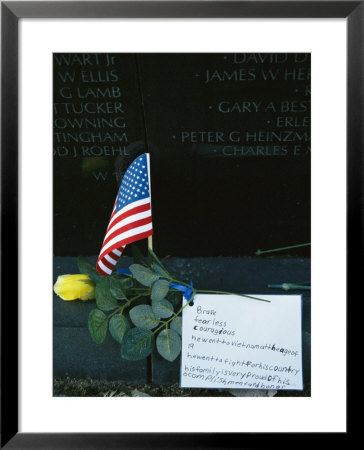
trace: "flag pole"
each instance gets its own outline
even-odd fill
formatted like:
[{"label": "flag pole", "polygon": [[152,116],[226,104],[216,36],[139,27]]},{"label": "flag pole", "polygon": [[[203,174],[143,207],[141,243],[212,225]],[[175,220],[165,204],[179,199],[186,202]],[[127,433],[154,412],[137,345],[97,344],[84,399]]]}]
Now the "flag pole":
[{"label": "flag pole", "polygon": [[152,236],[148,236],[148,249],[153,250],[153,245]]},{"label": "flag pole", "polygon": [[[150,155],[151,154],[147,153],[147,166],[148,172],[149,186],[149,190],[150,200],[151,210],[152,210],[152,206],[151,187],[150,166]],[[149,235],[147,239],[148,250],[152,250],[153,252],[153,235]],[[150,212],[152,213],[152,211]]]}]

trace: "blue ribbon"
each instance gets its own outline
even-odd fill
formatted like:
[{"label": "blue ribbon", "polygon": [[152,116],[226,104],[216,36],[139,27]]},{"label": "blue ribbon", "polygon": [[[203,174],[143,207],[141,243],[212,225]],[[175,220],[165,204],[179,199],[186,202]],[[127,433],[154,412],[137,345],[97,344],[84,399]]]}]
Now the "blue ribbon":
[{"label": "blue ribbon", "polygon": [[[182,285],[177,283],[171,282],[170,281],[169,286],[175,289],[180,291],[186,299],[188,301],[190,301],[193,296],[194,291],[193,290],[193,285],[191,281],[190,286]],[[118,275],[119,274],[126,274],[130,276],[131,272],[130,270],[125,268],[122,268],[117,270]]]},{"label": "blue ribbon", "polygon": [[171,287],[178,290],[183,293],[183,295],[186,299],[188,302],[193,296],[193,288],[192,281],[190,285],[191,286],[187,286],[176,283],[170,282],[169,285]]},{"label": "blue ribbon", "polygon": [[119,274],[125,274],[130,275],[132,274],[130,270],[131,269],[124,268],[124,269],[122,268],[120,269],[118,269],[117,272]]}]

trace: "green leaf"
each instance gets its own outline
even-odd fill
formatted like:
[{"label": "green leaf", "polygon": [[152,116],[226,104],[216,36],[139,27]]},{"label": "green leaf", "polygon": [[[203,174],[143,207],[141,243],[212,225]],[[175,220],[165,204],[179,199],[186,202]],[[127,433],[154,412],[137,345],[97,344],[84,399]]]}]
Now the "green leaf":
[{"label": "green leaf", "polygon": [[161,276],[166,278],[170,279],[172,278],[170,274],[162,267],[155,263],[153,263],[152,266],[154,271]]},{"label": "green leaf", "polygon": [[158,273],[159,273],[163,276],[167,277],[168,278],[172,278],[172,277],[163,265],[162,263],[155,253],[150,249],[148,249],[148,253],[150,258],[152,261],[154,270]]},{"label": "green leaf", "polygon": [[119,279],[115,277],[111,277],[110,280],[110,291],[113,297],[117,299],[127,299],[126,290],[124,281],[126,280],[124,279]]},{"label": "green leaf", "polygon": [[154,314],[151,306],[147,305],[139,305],[132,308],[129,312],[130,318],[136,327],[147,329],[152,329],[158,325],[160,321]]},{"label": "green leaf", "polygon": [[170,328],[175,331],[181,336],[182,336],[182,320],[180,316],[177,316],[172,320],[170,324]]},{"label": "green leaf", "polygon": [[121,279],[119,278],[122,288],[125,292],[127,297],[128,297],[128,291],[134,287],[135,287],[136,283],[136,281],[132,276],[128,276]]},{"label": "green leaf", "polygon": [[134,263],[142,265],[148,267],[150,266],[148,259],[143,255],[137,245],[133,244],[135,245],[132,245],[132,254],[134,262]]},{"label": "green leaf", "polygon": [[121,354],[122,358],[132,361],[136,361],[141,360],[145,358],[151,354],[153,348],[154,342],[154,337],[153,333],[149,330],[142,328],[130,328],[126,333],[123,340],[121,347]]},{"label": "green leaf", "polygon": [[181,338],[176,332],[170,329],[163,329],[159,334],[156,340],[157,349],[161,356],[171,362],[175,360],[178,356],[181,350],[182,343]]},{"label": "green leaf", "polygon": [[109,329],[110,333],[114,339],[120,343],[121,343],[125,334],[130,328],[131,327],[129,322],[127,318],[121,314],[117,314],[113,316],[112,316],[109,322]]},{"label": "green leaf", "polygon": [[93,282],[97,283],[103,281],[105,281],[105,277],[99,274],[94,264],[93,264],[84,257],[83,256],[79,256],[77,260],[78,268],[81,274],[85,274],[89,276]]},{"label": "green leaf", "polygon": [[97,309],[95,309],[90,312],[88,319],[88,327],[90,334],[92,338],[95,343],[102,343],[105,339],[107,331],[107,318],[105,314],[101,311]]},{"label": "green leaf", "polygon": [[133,264],[129,267],[131,271],[134,278],[140,283],[145,286],[151,286],[155,281],[159,279],[159,275],[155,274],[152,270],[138,264]]},{"label": "green leaf", "polygon": [[134,279],[131,276],[121,279],[121,282],[124,287],[125,290],[131,289],[135,284]]},{"label": "green leaf", "polygon": [[169,282],[165,280],[160,279],[153,283],[153,284],[151,292],[151,300],[154,301],[159,301],[165,298],[169,290]]},{"label": "green leaf", "polygon": [[156,317],[161,318],[167,318],[171,317],[174,311],[173,305],[169,302],[163,299],[159,301],[152,301],[152,310]]},{"label": "green leaf", "polygon": [[109,281],[103,281],[105,282],[98,283],[96,286],[95,294],[97,307],[104,311],[107,311],[115,309],[118,305],[118,304],[117,300],[113,297],[110,291]]}]

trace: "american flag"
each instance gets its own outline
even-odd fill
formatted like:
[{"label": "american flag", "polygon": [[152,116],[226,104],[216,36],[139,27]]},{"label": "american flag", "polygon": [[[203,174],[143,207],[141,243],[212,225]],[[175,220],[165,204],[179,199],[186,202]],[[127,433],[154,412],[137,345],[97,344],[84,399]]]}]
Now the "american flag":
[{"label": "american flag", "polygon": [[136,158],[128,168],[124,175],[120,186],[100,253],[96,264],[96,268],[101,275],[109,276],[116,264],[126,245],[133,242],[143,239],[153,234],[151,210],[150,180],[149,161],[149,154],[144,153]]}]

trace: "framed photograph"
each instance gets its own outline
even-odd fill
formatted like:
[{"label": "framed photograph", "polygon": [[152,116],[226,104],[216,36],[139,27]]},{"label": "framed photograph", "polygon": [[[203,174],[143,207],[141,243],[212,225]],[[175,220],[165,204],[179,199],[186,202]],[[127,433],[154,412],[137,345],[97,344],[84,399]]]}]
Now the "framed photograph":
[{"label": "framed photograph", "polygon": [[[185,448],[189,446],[232,448],[248,437],[244,447],[253,446],[278,433],[338,433],[346,437],[346,305],[361,268],[362,212],[361,144],[362,140],[362,31],[364,15],[362,2],[246,1],[24,2],[1,2],[2,64],[2,169],[1,446],[7,448],[143,448],[149,445]],[[199,292],[246,293],[254,300],[276,294],[291,295],[299,314],[290,316],[288,305],[276,311],[276,323],[299,320],[297,344],[302,347],[301,365],[294,367],[293,349],[281,349],[282,366],[251,360],[245,373],[235,368],[234,352],[220,350],[224,356],[187,346],[187,334],[170,323],[183,309],[173,295],[182,291],[185,299]],[[106,248],[119,239],[114,229],[105,232],[115,198],[128,209],[131,194],[144,206],[146,196],[130,191],[141,188],[153,199],[153,239],[140,241],[132,252],[129,236],[111,250],[125,252],[118,263]],[[232,312],[225,323],[208,309],[192,319],[201,333],[223,334],[230,346],[229,336],[241,332]],[[139,294],[132,310],[121,281],[131,276],[138,281],[126,289],[149,290],[153,300],[147,314]],[[73,297],[64,292],[67,274],[82,273],[90,290]],[[120,380],[134,385],[134,391],[113,390],[108,384],[92,393],[88,388],[93,379]],[[157,339],[156,347],[137,355],[125,341],[134,343],[138,333]],[[176,393],[153,395],[135,385],[173,386]],[[138,163],[145,164],[150,187],[133,183]],[[137,221],[143,239],[151,234],[144,207]],[[149,252],[152,275],[133,271],[145,269],[138,253]],[[156,280],[168,285],[170,297],[157,293]],[[228,378],[213,377],[213,358]],[[104,276],[117,269],[121,272],[105,287]],[[288,371],[285,377],[261,374],[266,370]],[[72,388],[73,379],[84,379],[83,391]],[[245,336],[256,336],[246,321]],[[172,314],[161,313],[162,301]],[[199,365],[185,358],[200,358]],[[288,413],[288,401],[295,413]],[[276,350],[276,343],[265,345]]]}]

